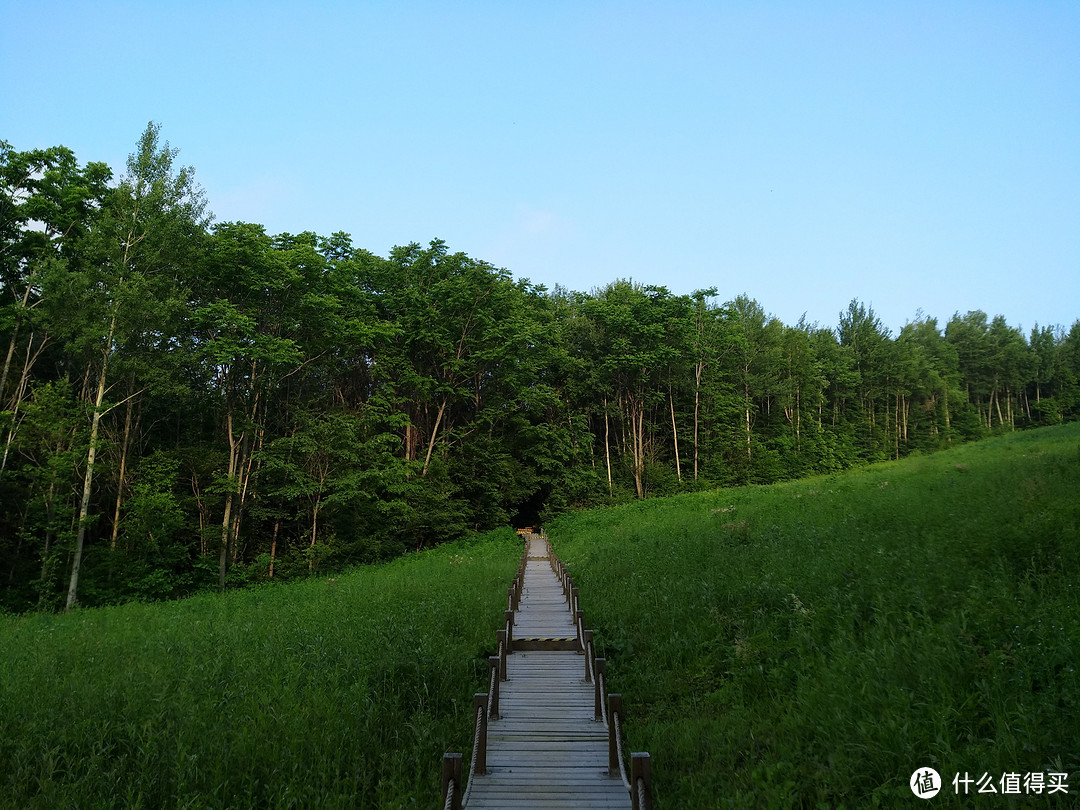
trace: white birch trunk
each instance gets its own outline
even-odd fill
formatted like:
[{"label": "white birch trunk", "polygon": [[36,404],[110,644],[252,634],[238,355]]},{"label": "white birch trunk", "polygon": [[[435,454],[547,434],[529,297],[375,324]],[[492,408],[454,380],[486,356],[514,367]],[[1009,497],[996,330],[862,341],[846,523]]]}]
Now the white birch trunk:
[{"label": "white birch trunk", "polygon": [[675,462],[678,482],[682,483],[677,431],[675,410],[672,391],[669,386],[669,399],[671,407],[671,414],[673,429],[673,438],[675,458]]},{"label": "white birch trunk", "polygon": [[96,457],[96,447],[102,414],[102,405],[106,389],[107,370],[116,323],[116,312],[114,308],[105,347],[95,400],[82,496],[80,504],[77,534],[68,593],[65,609],[70,609],[77,600],[78,583],[85,541],[85,537]]}]

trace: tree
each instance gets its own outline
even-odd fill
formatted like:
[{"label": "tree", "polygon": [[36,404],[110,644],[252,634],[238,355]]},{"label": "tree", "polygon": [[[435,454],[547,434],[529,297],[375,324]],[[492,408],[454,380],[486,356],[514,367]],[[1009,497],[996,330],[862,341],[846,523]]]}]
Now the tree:
[{"label": "tree", "polygon": [[[1058,396],[1062,388],[1070,387],[1061,385],[1063,368],[1061,347],[1064,342],[1064,332],[1060,328],[1046,327],[1040,328],[1037,323],[1030,332],[1029,343],[1032,354],[1033,365],[1029,387],[1034,387],[1035,401],[1029,408],[1033,413],[1031,418],[1038,424],[1051,424],[1060,422],[1062,418],[1061,407],[1058,401]],[[1024,393],[1026,400],[1030,403],[1030,390]]]},{"label": "tree", "polygon": [[[0,140],[0,321],[10,332],[0,374],[0,410],[6,405],[9,412],[3,457],[0,461],[0,476],[6,467],[8,453],[18,427],[20,404],[28,395],[33,368],[49,343],[48,324],[33,318],[34,312],[44,301],[43,279],[63,274],[81,239],[85,237],[105,197],[111,172],[103,163],[90,163],[80,169],[73,153],[64,147],[18,152]],[[22,357],[21,372],[14,386],[9,387],[12,362],[18,356]]]},{"label": "tree", "polygon": [[[623,453],[629,455],[629,465],[637,498],[645,498],[646,490],[644,477],[647,448],[646,412],[650,406],[663,401],[668,365],[678,354],[678,344],[673,341],[673,326],[677,320],[670,317],[672,301],[666,288],[636,285],[628,281],[618,281],[609,285],[597,296],[584,302],[583,313],[593,324],[596,386],[604,395],[605,420],[609,417],[608,405],[614,400],[623,430]],[[611,451],[606,445],[605,455]]]},{"label": "tree", "polygon": [[908,360],[912,376],[911,391],[921,401],[915,412],[913,429],[919,432],[916,442],[927,447],[952,444],[953,436],[950,402],[959,402],[961,395],[958,359],[955,347],[946,340],[937,325],[936,319],[922,317],[905,325],[897,339],[898,351]]},{"label": "tree", "polygon": [[196,185],[191,168],[173,168],[178,151],[160,141],[160,125],[149,123],[127,163],[127,172],[108,198],[99,221],[84,241],[84,248],[90,255],[78,278],[67,279],[79,285],[74,291],[79,298],[83,333],[71,335],[73,347],[86,355],[87,376],[96,375],[91,412],[91,426],[67,602],[68,609],[76,602],[86,534],[90,518],[90,506],[101,421],[110,406],[104,405],[113,354],[123,347],[140,341],[145,329],[156,330],[155,318],[147,310],[170,295],[161,295],[161,287],[172,284],[189,255],[194,240],[200,237],[209,221],[202,189]]},{"label": "tree", "polygon": [[[845,312],[841,314],[838,334],[840,345],[851,352],[860,408],[863,418],[863,451],[870,460],[883,457],[888,423],[888,406],[880,407],[889,386],[889,366],[892,359],[890,336],[888,332],[872,309],[853,299]],[[884,422],[884,431],[878,422]]]},{"label": "tree", "polygon": [[303,364],[302,350],[294,336],[301,325],[297,303],[303,293],[303,277],[258,224],[226,223],[214,227],[200,274],[197,292],[200,305],[193,314],[194,340],[201,375],[215,395],[215,403],[227,449],[226,464],[214,485],[223,498],[219,549],[219,590],[224,590],[229,560],[236,546],[243,509],[253,477],[257,455],[265,440],[265,413],[281,379]]},{"label": "tree", "polygon": [[694,397],[692,443],[693,441],[693,477],[696,482],[699,476],[700,456],[701,399],[705,375],[720,359],[724,350],[721,347],[719,322],[717,309],[708,305],[707,300],[717,294],[716,287],[695,291],[692,295],[690,338],[693,355]]}]

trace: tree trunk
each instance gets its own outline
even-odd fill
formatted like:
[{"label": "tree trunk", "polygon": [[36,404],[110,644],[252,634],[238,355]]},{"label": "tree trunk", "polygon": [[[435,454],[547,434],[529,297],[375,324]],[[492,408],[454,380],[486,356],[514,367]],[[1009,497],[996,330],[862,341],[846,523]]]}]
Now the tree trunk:
[{"label": "tree trunk", "polygon": [[233,428],[233,413],[230,405],[226,413],[226,422],[229,447],[228,488],[223,515],[219,556],[219,591],[224,592],[229,557],[230,535],[231,521],[234,497],[237,487],[235,483],[238,467],[239,446],[241,439],[236,439]]},{"label": "tree trunk", "polygon": [[632,459],[636,493],[639,499],[644,498],[643,478],[644,460],[643,414],[644,404],[637,396],[629,396],[627,403],[630,420]]},{"label": "tree trunk", "polygon": [[280,523],[280,520],[275,520],[273,529],[270,555],[269,578],[272,579],[274,575],[274,570],[276,558],[276,551],[277,541]]},{"label": "tree trunk", "polygon": [[0,378],[0,405],[4,403],[3,394],[6,388],[6,383],[9,372],[11,362],[16,344],[19,326],[19,322],[17,319],[13,327],[13,332],[9,344]]},{"label": "tree trunk", "polygon": [[133,405],[132,398],[129,398],[127,403],[123,438],[121,448],[121,458],[118,476],[117,493],[111,535],[110,548],[115,550],[119,530],[121,509],[126,481],[127,460],[130,441]]},{"label": "tree trunk", "polygon": [[193,469],[191,477],[191,486],[193,494],[195,498],[199,520],[200,555],[205,557],[208,551],[206,543],[206,525],[210,516],[209,509],[203,502],[196,472]]},{"label": "tree trunk", "polygon": [[104,351],[95,400],[83,488],[78,520],[78,528],[69,587],[65,609],[70,609],[77,600],[78,582],[83,553],[96,456],[96,447],[102,414],[102,405],[106,389],[107,370],[116,323],[116,313],[114,309]]},{"label": "tree trunk", "polygon": [[796,383],[796,421],[795,425],[796,433],[796,452],[801,454],[801,383]]},{"label": "tree trunk", "polygon": [[[750,405],[749,384],[744,382],[744,399],[745,421],[746,449],[748,464],[751,460],[751,420]],[[748,369],[745,369],[745,373],[748,373]]]},{"label": "tree trunk", "polygon": [[432,431],[425,459],[424,466],[422,470],[421,477],[426,477],[437,436],[439,427],[443,417],[449,397],[445,397],[440,405],[435,424]]},{"label": "tree trunk", "polygon": [[[234,551],[233,558],[239,552],[238,541],[243,506],[251,476],[253,457],[262,440],[262,431],[257,431],[253,440],[247,427],[236,437],[234,426],[234,406],[226,396],[226,429],[229,448],[228,486],[222,524],[221,546],[219,552],[219,591],[224,592],[226,575],[230,557],[230,551]],[[261,400],[257,384],[257,361],[252,361],[248,394],[251,404],[249,422],[255,425]]]},{"label": "tree trunk", "polygon": [[673,429],[673,438],[676,470],[678,482],[682,484],[681,473],[681,468],[678,443],[676,420],[673,395],[669,385],[669,399],[671,407],[671,414]]},{"label": "tree trunk", "polygon": [[947,442],[950,446],[952,442],[951,427],[951,419],[948,400],[948,384],[946,383],[943,389],[944,395],[944,410],[947,438]]},{"label": "tree trunk", "polygon": [[37,350],[33,351],[34,334],[32,333],[28,342],[20,379],[11,402],[11,414],[8,432],[3,455],[0,459],[0,476],[4,472],[9,455],[10,448],[18,431],[18,421],[20,405],[25,397],[26,391],[29,384],[30,372],[49,341],[48,336],[42,340]]},{"label": "tree trunk", "polygon": [[[244,509],[249,488],[253,480],[257,479],[258,470],[261,465],[261,459],[256,463],[256,458],[262,446],[265,433],[265,429],[260,427],[255,432],[255,438],[253,447],[247,440],[241,446],[241,462],[239,467],[238,490],[238,503],[235,504],[232,535],[232,562],[236,563],[242,551],[239,545],[239,539],[241,535],[241,523],[245,513]],[[255,398],[256,402],[252,410],[252,422],[255,422],[256,414],[260,397],[256,394]]]},{"label": "tree trunk", "polygon": [[[53,534],[52,525],[56,485],[56,475],[55,471],[50,482],[49,492],[45,503],[46,519],[46,526],[44,540],[44,547],[42,557],[42,565],[40,578],[43,584],[47,582],[47,577],[50,557],[49,559]],[[43,588],[41,594],[44,599],[45,589]],[[57,447],[57,454],[61,451],[61,447]]]},{"label": "tree trunk", "polygon": [[313,519],[311,535],[310,548],[312,552],[309,556],[308,564],[309,571],[313,570],[314,564],[314,550],[317,540],[317,532],[318,518],[321,502],[321,493],[317,495],[313,508]]},{"label": "tree trunk", "polygon": [[900,395],[898,389],[894,396],[894,458],[899,460],[900,429]]},{"label": "tree trunk", "polygon": [[609,432],[609,426],[608,403],[606,396],[604,400],[605,439],[605,455],[607,471],[607,476],[609,487],[609,496],[613,495],[613,488],[611,466]]},{"label": "tree trunk", "polygon": [[[17,342],[17,337],[22,319],[21,315],[26,310],[32,286],[33,272],[31,272],[25,288],[20,307],[18,308],[13,329],[0,378],[0,403],[3,403],[3,394],[5,390],[11,362]],[[33,333],[29,342],[33,343]]]},{"label": "tree trunk", "polygon": [[693,465],[694,475],[694,480],[698,480],[699,464],[699,411],[701,379],[703,371],[704,363],[700,361],[695,368],[695,391],[694,414],[694,461]]}]

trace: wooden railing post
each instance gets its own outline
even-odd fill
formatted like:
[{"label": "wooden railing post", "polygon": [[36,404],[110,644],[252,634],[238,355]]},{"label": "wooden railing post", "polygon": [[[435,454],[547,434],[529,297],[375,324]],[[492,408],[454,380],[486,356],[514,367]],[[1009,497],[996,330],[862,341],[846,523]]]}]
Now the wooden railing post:
[{"label": "wooden railing post", "polygon": [[620,762],[618,753],[617,732],[617,715],[621,716],[622,710],[621,694],[608,694],[608,729],[609,751],[609,775],[617,777],[620,773]]},{"label": "wooden railing post", "polygon": [[593,641],[594,631],[590,630],[583,630],[582,635],[584,640],[585,664],[585,681],[590,683],[593,679],[593,673],[592,675],[593,663],[591,660],[593,652]]},{"label": "wooden railing post", "polygon": [[[621,731],[623,708],[621,694],[608,694],[606,684],[606,659],[596,657],[595,632],[585,628],[584,612],[580,610],[579,591],[564,564],[547,545],[547,554],[551,568],[561,584],[575,627],[578,652],[585,655],[585,681],[594,684],[594,716],[597,721],[606,720],[609,755],[608,775],[620,777],[623,785],[629,788],[632,810],[651,810],[652,798],[650,759],[647,753],[634,752],[630,756],[630,771],[628,776],[621,749],[625,744]],[[474,766],[469,777],[487,774],[488,722],[500,719],[500,682],[508,680],[507,655],[513,652],[513,639],[516,614],[523,593],[525,572],[534,539],[543,539],[543,535],[525,536],[525,551],[519,564],[518,575],[507,592],[508,602],[504,617],[505,626],[497,632],[498,654],[489,656],[489,692],[474,694],[474,713],[475,721],[473,755]],[[462,754],[446,753],[443,758],[442,792],[444,809],[463,810],[465,794],[462,771]]]},{"label": "wooden railing post", "polygon": [[601,687],[602,677],[606,671],[606,659],[597,657],[594,661],[594,681],[595,711],[594,716],[596,720],[600,720],[603,715],[603,697],[601,694]]},{"label": "wooden railing post", "polygon": [[499,652],[500,664],[500,677],[503,681],[507,680],[507,667],[506,663],[507,643],[507,633],[505,629],[497,630],[497,640]]},{"label": "wooden railing post", "polygon": [[630,774],[632,810],[651,810],[652,800],[650,757],[648,753],[634,752],[631,756],[631,763]]},{"label": "wooden railing post", "polygon": [[[480,722],[479,733],[476,737],[476,766],[475,771],[476,775],[486,775],[487,722],[487,709],[488,695],[484,693],[475,693],[474,698],[474,715],[478,717]],[[484,709],[478,713],[477,709]]]},{"label": "wooden railing post", "polygon": [[462,753],[444,753],[442,764],[442,793],[443,805],[445,809],[448,791],[452,783],[453,797],[450,806],[451,810],[462,810],[463,785],[462,781]]},{"label": "wooden railing post", "polygon": [[498,721],[499,717],[500,671],[500,656],[490,656],[489,661],[491,673],[490,681],[491,687],[491,706],[489,719]]}]

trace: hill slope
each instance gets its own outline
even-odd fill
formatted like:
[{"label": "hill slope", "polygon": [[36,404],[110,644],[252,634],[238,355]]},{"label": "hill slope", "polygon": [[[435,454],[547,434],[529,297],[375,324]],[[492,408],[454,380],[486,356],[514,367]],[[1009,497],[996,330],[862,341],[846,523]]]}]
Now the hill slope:
[{"label": "hill slope", "polygon": [[[937,804],[949,803],[953,774],[1069,773],[1069,800],[1080,791],[1077,757],[1080,535],[1080,425],[1068,425],[965,446],[949,452],[771,487],[730,489],[566,516],[549,531],[581,588],[583,606],[609,660],[612,689],[627,695],[631,747],[653,753],[658,807],[891,805],[912,800],[907,780],[917,767],[936,767],[948,783]],[[156,605],[136,605],[0,620],[0,807],[400,807],[429,806],[437,794],[441,752],[466,748],[471,737],[471,695],[481,684],[521,545],[506,530],[473,543],[458,543],[337,578]]]},{"label": "hill slope", "polygon": [[503,530],[476,542],[453,544],[332,579],[193,598],[179,602],[85,610],[63,615],[31,615],[0,620],[0,808],[102,807],[425,807],[437,799],[443,751],[461,748],[472,736],[472,694],[485,680],[487,662],[522,546],[512,531]]},{"label": "hill slope", "polygon": [[1006,773],[1070,773],[1068,799],[1080,794],[1080,682],[1075,671],[1080,651],[1080,427],[1074,424],[994,439],[945,452],[777,486],[725,490],[567,516],[548,529],[581,590],[583,607],[610,660],[611,688],[627,695],[631,747],[652,752],[658,807],[890,805],[914,799],[908,783],[916,768],[934,767],[946,783],[935,803],[958,802],[952,777],[991,775],[998,790]]}]

